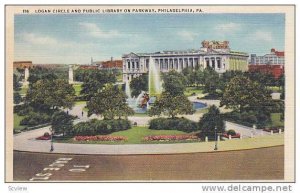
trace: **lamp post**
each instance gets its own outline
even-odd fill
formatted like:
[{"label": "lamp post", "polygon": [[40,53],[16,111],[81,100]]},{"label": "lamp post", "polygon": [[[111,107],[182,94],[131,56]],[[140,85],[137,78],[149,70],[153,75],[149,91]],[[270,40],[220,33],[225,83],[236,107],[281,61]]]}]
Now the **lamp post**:
[{"label": "lamp post", "polygon": [[217,127],[215,127],[215,146],[214,150],[218,150],[217,143],[218,139],[217,141]]},{"label": "lamp post", "polygon": [[51,143],[50,152],[53,152],[54,151],[53,140],[53,130],[54,129],[50,128],[51,136]]}]

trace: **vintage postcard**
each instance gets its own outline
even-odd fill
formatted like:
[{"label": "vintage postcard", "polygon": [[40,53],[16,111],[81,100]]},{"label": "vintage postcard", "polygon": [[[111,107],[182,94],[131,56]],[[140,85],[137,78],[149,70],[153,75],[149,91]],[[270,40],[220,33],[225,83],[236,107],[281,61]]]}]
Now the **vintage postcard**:
[{"label": "vintage postcard", "polygon": [[12,182],[287,182],[295,182],[295,5],[233,6],[185,5],[95,5],[91,6],[77,5],[50,6],[46,5],[5,5],[5,33],[6,47],[5,65],[6,75],[6,156],[5,182]]}]

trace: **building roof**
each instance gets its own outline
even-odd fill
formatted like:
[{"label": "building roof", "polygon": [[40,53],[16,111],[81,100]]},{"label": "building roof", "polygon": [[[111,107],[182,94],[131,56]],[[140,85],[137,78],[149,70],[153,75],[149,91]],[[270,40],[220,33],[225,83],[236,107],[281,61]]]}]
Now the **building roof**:
[{"label": "building roof", "polygon": [[177,56],[184,55],[205,55],[222,54],[226,54],[235,55],[244,56],[248,57],[249,55],[247,53],[243,52],[231,51],[228,49],[213,49],[201,50],[203,49],[198,50],[192,49],[188,49],[190,50],[176,50],[166,51],[162,51],[151,53],[136,53],[132,52],[128,54],[124,54],[123,57],[123,58],[134,57],[147,57],[154,56],[152,57],[159,56],[174,56],[179,55]]}]

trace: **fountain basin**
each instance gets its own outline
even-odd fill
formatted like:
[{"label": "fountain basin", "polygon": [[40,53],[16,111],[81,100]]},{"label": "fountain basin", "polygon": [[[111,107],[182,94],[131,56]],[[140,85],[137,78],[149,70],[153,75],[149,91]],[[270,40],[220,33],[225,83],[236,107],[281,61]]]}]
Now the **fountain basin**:
[{"label": "fountain basin", "polygon": [[[147,107],[142,108],[137,105],[136,100],[137,99],[133,98],[131,99],[127,99],[127,102],[130,108],[131,107],[134,111],[136,113],[146,113],[147,111]],[[193,109],[196,110],[202,109],[207,107],[207,104],[200,102],[192,102],[193,104]],[[149,104],[152,105],[154,103],[155,99],[151,102],[151,98],[149,102]]]}]

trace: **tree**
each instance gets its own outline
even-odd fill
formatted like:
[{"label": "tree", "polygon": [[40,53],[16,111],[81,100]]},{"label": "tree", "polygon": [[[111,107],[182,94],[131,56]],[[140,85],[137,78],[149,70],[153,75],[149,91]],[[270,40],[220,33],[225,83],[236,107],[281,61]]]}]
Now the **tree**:
[{"label": "tree", "polygon": [[191,86],[196,83],[196,73],[193,69],[192,67],[186,67],[188,68],[184,68],[182,71],[182,74],[185,76],[186,80],[186,84],[189,86]]},{"label": "tree", "polygon": [[101,115],[106,119],[114,119],[115,116],[119,116],[117,117],[132,115],[134,114],[134,111],[127,105],[126,100],[126,94],[122,91],[116,86],[109,84],[102,90],[94,95],[87,104],[88,112],[89,116],[93,114]]},{"label": "tree", "polygon": [[233,78],[232,78],[226,87],[221,100],[221,106],[226,106],[226,108],[231,108],[240,112],[252,110],[256,111],[266,109],[271,106],[272,99],[271,98],[270,92],[264,85],[259,83],[255,81],[252,81],[248,78],[244,76],[237,76]]},{"label": "tree", "polygon": [[243,75],[243,72],[241,71],[226,71],[225,73],[221,74],[220,79],[218,86],[218,90],[219,88],[222,92],[223,94],[227,85],[233,77],[240,75]]},{"label": "tree", "polygon": [[279,78],[277,82],[278,82],[278,86],[280,87],[281,93],[280,97],[283,101],[285,98],[285,77],[283,73]]},{"label": "tree", "polygon": [[20,76],[19,76],[14,73],[13,76],[13,100],[14,104],[20,104],[18,103],[22,102],[22,98],[19,92],[17,92],[21,90],[21,84],[19,83],[20,81]]},{"label": "tree", "polygon": [[172,96],[181,95],[184,93],[186,84],[186,79],[183,74],[179,73],[175,71],[171,71],[169,72],[164,74],[163,77],[163,87],[166,92],[171,94]]},{"label": "tree", "polygon": [[30,84],[31,85],[35,83],[39,80],[45,79],[48,80],[63,79],[67,80],[67,73],[66,69],[65,71],[59,70],[61,69],[51,68],[35,67],[30,69],[30,74],[28,78],[28,80]]},{"label": "tree", "polygon": [[13,95],[13,102],[14,104],[18,104],[22,102],[22,98],[20,94],[18,92],[14,92]]},{"label": "tree", "polygon": [[130,83],[130,85],[132,92],[131,91],[132,96],[136,96],[136,97],[143,91],[147,91],[148,89],[148,76],[145,74],[142,75],[133,79]]},{"label": "tree", "polygon": [[52,128],[55,133],[62,133],[64,137],[67,133],[68,136],[70,134],[72,130],[73,124],[72,120],[74,117],[62,111],[58,111],[53,114],[51,122]]},{"label": "tree", "polygon": [[30,88],[28,89],[26,97],[25,102],[36,108],[45,110],[63,108],[70,108],[74,105],[75,95],[75,91],[72,85],[68,84],[69,83],[65,80],[59,79],[49,80],[45,79],[41,79],[36,82],[37,83],[32,84]]},{"label": "tree", "polygon": [[216,96],[217,94],[217,90],[219,83],[219,74],[209,67],[204,70],[204,89],[204,93],[208,93],[213,96]]},{"label": "tree", "polygon": [[103,89],[104,85],[110,83],[115,83],[116,81],[116,76],[112,73],[108,71],[90,70],[88,71],[87,72],[85,76],[84,74],[83,80],[82,89],[80,93],[84,95],[88,101],[96,93]]},{"label": "tree", "polygon": [[13,76],[13,90],[16,91],[20,91],[21,90],[20,77],[14,73]]},{"label": "tree", "polygon": [[189,101],[187,97],[182,94],[180,95],[175,95],[175,96],[168,92],[163,92],[161,96],[155,102],[153,106],[149,111],[149,115],[152,116],[156,116],[154,115],[160,116],[161,114],[165,114],[170,117],[174,118],[179,114],[192,114],[196,111],[193,108],[193,104]]},{"label": "tree", "polygon": [[215,128],[217,128],[217,133],[223,133],[224,131],[225,126],[223,118],[218,108],[214,105],[210,107],[209,108],[208,112],[204,114],[201,118],[199,122],[199,127],[203,136],[209,136],[211,137],[215,135]]}]

